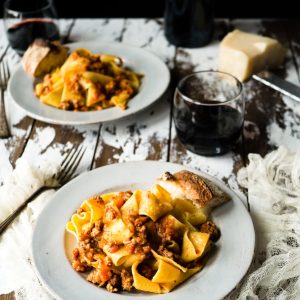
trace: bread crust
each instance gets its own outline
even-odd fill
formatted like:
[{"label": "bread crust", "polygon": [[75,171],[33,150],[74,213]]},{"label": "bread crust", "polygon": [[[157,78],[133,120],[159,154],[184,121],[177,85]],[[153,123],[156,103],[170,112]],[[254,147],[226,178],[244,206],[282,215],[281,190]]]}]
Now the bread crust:
[{"label": "bread crust", "polygon": [[22,64],[25,71],[27,73],[33,76],[35,76],[36,71],[41,61],[47,56],[50,51],[50,48],[47,43],[39,40],[40,41],[37,41],[28,48],[24,55],[22,59]]},{"label": "bread crust", "polygon": [[66,60],[67,56],[68,48],[63,46],[56,42],[45,41],[41,39],[37,39],[26,51],[22,59],[22,64],[25,72],[35,77],[40,77],[47,73],[53,69],[59,66]]},{"label": "bread crust", "polygon": [[172,194],[176,197],[182,197],[189,200],[193,202],[194,205],[200,208],[207,209],[211,209],[223,203],[228,201],[230,198],[226,193],[209,180],[189,171],[183,170],[172,175],[172,174],[168,172],[164,173],[162,177],[158,179],[158,183],[160,184]]}]

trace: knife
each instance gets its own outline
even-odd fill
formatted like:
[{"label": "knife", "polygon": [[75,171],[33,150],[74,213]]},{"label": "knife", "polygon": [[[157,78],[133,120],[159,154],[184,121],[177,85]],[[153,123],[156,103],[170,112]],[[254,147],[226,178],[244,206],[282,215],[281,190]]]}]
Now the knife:
[{"label": "knife", "polygon": [[256,74],[252,75],[252,78],[272,88],[272,89],[276,90],[285,95],[291,98],[296,101],[300,102],[300,87],[277,76],[268,71],[263,71]]}]

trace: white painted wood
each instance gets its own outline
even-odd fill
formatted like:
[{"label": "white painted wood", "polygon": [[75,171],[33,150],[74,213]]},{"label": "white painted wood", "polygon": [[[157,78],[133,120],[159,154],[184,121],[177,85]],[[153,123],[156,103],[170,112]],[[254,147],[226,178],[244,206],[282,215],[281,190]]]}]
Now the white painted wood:
[{"label": "white painted wood", "polygon": [[114,42],[118,41],[121,35],[124,24],[124,19],[76,19],[75,23],[70,36],[70,40],[73,42],[86,41],[96,41],[98,40],[104,42]]},{"label": "white painted wood", "polygon": [[69,30],[72,29],[72,26],[75,21],[74,19],[59,19],[57,22],[59,29],[61,38],[63,39],[64,38],[69,34]]},{"label": "white painted wood", "polygon": [[8,44],[8,42],[6,36],[4,23],[3,19],[0,19],[0,58],[1,58],[6,49],[6,48]]},{"label": "white painted wood", "polygon": [[[39,122],[35,125],[35,131],[32,139],[30,139],[25,150],[24,155],[30,161],[35,161],[36,164],[40,164],[45,160],[54,160],[61,159],[64,152],[71,148],[75,144],[80,143],[86,150],[77,172],[80,173],[89,169],[93,158],[95,146],[96,146],[99,124],[86,125],[80,126],[56,126]],[[118,37],[117,33],[121,35],[123,20],[113,20],[109,21],[101,20],[95,20],[77,19],[73,25],[69,39],[69,40],[74,41],[95,40],[105,36],[107,41],[113,41]],[[58,131],[64,131],[65,141],[57,140],[57,139]]]},{"label": "white painted wood", "polygon": [[[11,154],[14,150],[18,146],[22,139],[26,134],[26,130],[20,129],[18,127],[14,127],[25,117],[25,114],[18,108],[16,106],[6,93],[5,96],[5,103],[6,113],[10,129],[13,137],[9,139],[0,139],[0,185],[3,180],[12,170],[12,166],[9,158]],[[11,73],[13,73],[14,69],[18,64],[20,60],[19,56],[10,48],[9,48],[4,58],[6,62],[8,62]],[[6,35],[3,20],[0,20],[0,58],[8,45],[8,41]]]},{"label": "white painted wood", "polygon": [[[101,128],[99,145],[96,154],[96,158],[101,160],[104,148],[108,148],[112,157],[104,158],[103,163],[109,163],[119,161],[142,160],[152,158],[163,160],[167,160],[170,114],[169,105],[164,98],[151,107],[135,116],[120,121],[103,124]],[[153,52],[171,65],[175,54],[175,47],[169,45],[164,36],[163,27],[159,21],[139,19],[98,19],[94,20],[84,19],[76,20],[71,32],[70,40],[74,41],[97,40],[112,42],[121,40],[125,43],[143,47]],[[178,162],[191,167],[197,168],[221,179],[225,177],[228,181],[229,186],[234,189],[238,189],[233,169],[236,161],[241,160],[232,153],[216,158],[208,158],[196,155],[189,152],[175,153],[181,150],[172,143],[170,160]],[[41,123],[37,125],[33,135],[26,148],[24,154],[29,160],[38,162],[37,157],[43,152],[43,159],[58,159],[65,150],[71,147],[73,142],[67,140],[69,135],[67,133],[65,142],[55,140],[58,127]],[[205,47],[196,49],[184,49],[178,52],[177,61],[195,65],[195,70],[212,69],[217,69],[218,42],[214,42]],[[287,144],[298,145],[299,140],[296,138],[300,129],[297,124],[293,126],[294,120],[299,114],[297,105],[284,98],[285,103],[292,109],[285,113],[287,125],[286,130],[276,129],[276,122],[271,124],[269,134],[270,142],[276,145],[283,141]],[[72,136],[79,136],[78,140],[88,148],[81,167],[81,171],[87,169],[91,162],[100,124],[86,126],[70,127],[63,129]],[[12,169],[9,159],[9,155],[17,146],[21,139],[25,137],[28,131],[13,126],[14,137],[8,141],[0,139],[0,182]],[[12,105],[6,96],[10,123],[15,126],[26,116]],[[256,21],[243,22],[235,21],[233,25],[248,31],[257,32],[261,30],[261,23]],[[10,49],[7,55],[12,70],[19,62],[19,57]],[[295,82],[297,77],[290,60],[288,60],[288,79]],[[73,20],[59,20],[62,34],[66,33]],[[4,35],[0,34],[0,53],[8,43]],[[255,92],[251,91],[251,83],[246,88],[246,98],[255,97]],[[0,33],[4,33],[2,20],[0,26]],[[172,131],[172,142],[175,137],[174,125]],[[171,99],[174,91],[170,92]]]},{"label": "white painted wood", "polygon": [[[300,145],[300,104],[286,96],[278,94],[277,97],[281,97],[285,106],[282,120],[285,126],[282,129],[276,117],[269,120],[269,125],[267,129],[268,135],[266,143],[277,147],[281,145],[284,145],[289,148],[295,150],[299,149]],[[266,29],[263,22],[258,20],[237,20],[231,23],[238,29],[254,33],[261,34],[269,30]],[[292,54],[289,48],[289,43],[286,35],[283,38],[284,46],[288,49],[285,64],[286,75],[285,79],[296,84],[299,84],[297,71],[292,58]],[[249,101],[255,97],[259,97],[257,95],[258,90],[253,88],[254,81],[251,81],[245,84],[245,91],[246,101]],[[282,36],[277,36],[275,32],[269,32],[272,37],[282,39]],[[275,101],[272,99],[261,99],[261,101]],[[284,34],[285,31],[283,27],[280,34]],[[279,106],[274,108],[278,111],[280,110]],[[271,22],[268,19],[266,22]]]},{"label": "white painted wood", "polygon": [[[233,170],[236,161],[242,159],[239,157],[235,157],[233,153],[231,152],[221,156],[215,157],[207,157],[195,154],[189,151],[183,150],[182,152],[182,148],[178,148],[175,139],[176,135],[174,123],[172,123],[172,128],[171,151],[170,160],[176,162],[180,163],[186,166],[200,170],[218,178],[221,180],[225,179],[230,187],[234,190],[240,193]],[[176,58],[177,64],[188,69],[192,66],[195,66],[194,71],[211,70],[217,70],[218,62],[218,49],[219,41],[215,40],[205,47],[192,49],[180,48]]]},{"label": "white painted wood", "polygon": [[[130,161],[135,160],[144,160],[153,158],[166,161],[168,144],[170,109],[165,97],[144,111],[132,117],[127,118],[123,120],[103,124],[101,131],[100,143],[97,152],[97,159],[101,159],[103,152],[103,148],[109,147],[113,157],[105,158],[106,163]],[[122,36],[122,42],[128,44],[141,47],[153,52],[165,61],[172,61],[175,53],[175,48],[168,44],[164,36],[162,25],[155,20],[133,19],[129,19],[125,21],[125,29]],[[159,148],[154,147],[159,144]]]},{"label": "white painted wood", "polygon": [[[26,118],[26,114],[22,110],[17,107],[12,99],[11,99],[6,92],[5,101],[6,111],[12,135],[12,137],[8,139],[0,140],[0,184],[3,182],[4,178],[10,174],[13,168],[12,163],[10,158],[14,152],[18,152],[18,150],[29,135],[31,127],[31,123],[29,118]],[[13,73],[15,68],[20,64],[20,58],[13,49],[9,48],[5,57],[5,59],[9,64],[10,71]],[[7,47],[8,43],[5,33],[4,25],[2,20],[0,20],[0,57],[1,55],[1,51]],[[68,30],[72,20],[60,20],[60,29],[62,34],[65,34]],[[26,152],[27,153],[31,151],[30,147]],[[32,156],[34,162],[35,161],[34,156]],[[24,123],[25,118],[27,121]]]}]

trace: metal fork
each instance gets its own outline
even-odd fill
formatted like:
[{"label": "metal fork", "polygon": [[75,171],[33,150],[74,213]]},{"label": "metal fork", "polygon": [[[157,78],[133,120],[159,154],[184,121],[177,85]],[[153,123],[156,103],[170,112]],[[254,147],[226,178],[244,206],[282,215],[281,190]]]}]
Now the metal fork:
[{"label": "metal fork", "polygon": [[4,97],[4,93],[7,88],[7,84],[9,80],[10,76],[10,73],[7,61],[3,60],[1,64],[0,65],[0,112],[0,138],[6,138],[10,137],[10,133],[8,124],[5,111]]},{"label": "metal fork", "polygon": [[69,181],[75,177],[74,175],[77,168],[86,150],[81,147],[73,147],[68,153],[61,163],[61,169],[57,173],[53,175],[52,179],[53,179],[54,183],[52,184],[45,185],[41,187],[23,203],[9,216],[0,224],[0,236],[4,232],[7,227],[19,214],[27,205],[43,192],[50,189],[57,189],[61,187]]}]

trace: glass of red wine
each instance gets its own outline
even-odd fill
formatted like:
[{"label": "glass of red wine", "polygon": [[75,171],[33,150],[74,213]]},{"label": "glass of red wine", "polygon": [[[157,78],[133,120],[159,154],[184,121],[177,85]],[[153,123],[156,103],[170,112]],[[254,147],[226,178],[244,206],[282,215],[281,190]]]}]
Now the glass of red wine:
[{"label": "glass of red wine", "polygon": [[230,74],[214,71],[201,71],[185,76],[179,83],[175,92],[173,114],[177,135],[182,144],[189,150],[197,154],[208,156],[220,155],[229,151],[238,140],[241,134],[243,126],[245,108],[242,83]]},{"label": "glass of red wine", "polygon": [[20,55],[22,56],[30,44],[32,44],[35,39],[42,39],[54,41],[60,39],[59,29],[57,19],[57,14],[52,0],[6,0],[4,4],[4,21],[6,29],[7,37],[11,47]]}]

